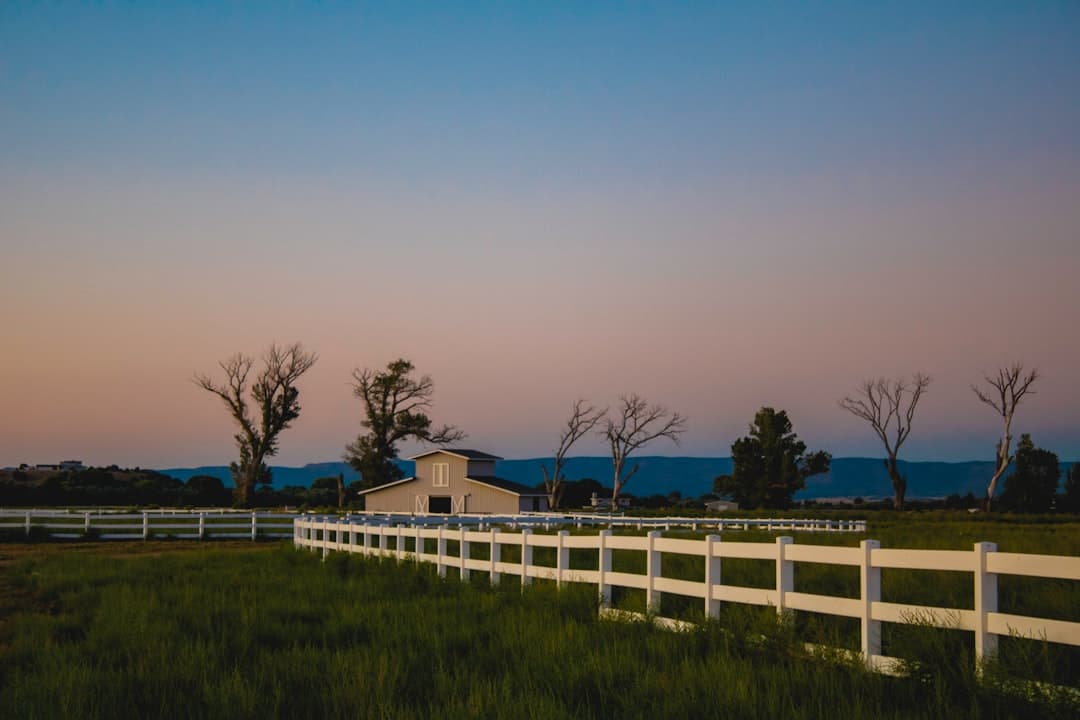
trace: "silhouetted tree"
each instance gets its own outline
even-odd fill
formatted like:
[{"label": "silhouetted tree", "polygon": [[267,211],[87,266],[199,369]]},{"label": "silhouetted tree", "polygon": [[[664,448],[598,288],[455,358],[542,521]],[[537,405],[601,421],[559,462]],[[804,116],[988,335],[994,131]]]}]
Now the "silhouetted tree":
[{"label": "silhouetted tree", "polygon": [[1062,505],[1061,509],[1071,512],[1080,512],[1080,461],[1072,463],[1064,485],[1064,493],[1061,499]]},{"label": "silhouetted tree", "polygon": [[433,391],[433,380],[426,375],[417,379],[410,376],[415,367],[404,358],[389,362],[385,371],[376,372],[369,369],[354,369],[354,394],[363,402],[365,415],[361,425],[369,430],[347,446],[344,459],[361,474],[360,488],[371,488],[402,478],[403,474],[394,462],[398,456],[397,443],[408,438],[431,444],[444,444],[458,441],[465,437],[465,433],[452,426],[434,427],[426,412],[430,410]]},{"label": "silhouetted tree", "polygon": [[894,490],[894,507],[898,510],[903,510],[907,487],[906,478],[898,471],[897,454],[910,433],[914,414],[919,400],[931,381],[930,377],[917,372],[909,383],[904,377],[891,380],[884,378],[864,381],[860,386],[855,397],[846,397],[839,401],[840,407],[869,423],[872,429],[883,443],[887,454],[885,465]]},{"label": "silhouetted tree", "polygon": [[736,440],[732,446],[733,474],[718,476],[714,482],[714,493],[730,497],[744,508],[763,507],[781,509],[790,507],[794,493],[804,488],[806,478],[829,470],[831,454],[820,450],[805,456],[806,446],[792,430],[792,425],[785,411],[777,411],[770,407],[763,407],[756,414],[748,436]]},{"label": "silhouetted tree", "polygon": [[[300,342],[283,348],[273,343],[263,356],[263,366],[248,389],[248,379],[254,365],[254,359],[239,353],[219,364],[225,374],[225,381],[219,384],[206,375],[197,373],[193,379],[198,386],[220,397],[241,429],[234,437],[240,453],[239,460],[230,464],[238,504],[245,506],[250,504],[256,485],[270,483],[270,471],[264,461],[277,453],[279,435],[299,416],[298,389],[295,383],[316,363],[317,355],[303,351]],[[248,408],[248,394],[256,407],[254,413]]]},{"label": "silhouetted tree", "polygon": [[1042,513],[1051,511],[1060,477],[1059,463],[1057,455],[1047,450],[1035,447],[1030,435],[1024,433],[1018,442],[1013,473],[1006,477],[1000,504],[1002,508],[1017,512]]},{"label": "silhouetted tree", "polygon": [[228,502],[229,492],[225,488],[224,484],[219,477],[205,475],[196,475],[189,478],[185,485],[191,496],[192,503],[196,505],[220,505]]},{"label": "silhouetted tree", "polygon": [[1035,392],[1030,389],[1039,376],[1036,368],[1024,375],[1022,363],[1016,363],[1007,368],[1000,368],[996,376],[985,375],[985,381],[991,388],[984,390],[973,384],[971,388],[979,400],[991,407],[1002,417],[1003,425],[1002,435],[996,445],[996,461],[995,470],[988,484],[983,506],[985,511],[990,511],[998,482],[1014,458],[1010,454],[1011,440],[1011,426],[1017,406],[1026,394]]},{"label": "silhouetted tree", "polygon": [[627,472],[625,463],[629,455],[653,440],[666,437],[679,446],[679,437],[685,430],[686,419],[677,413],[670,412],[662,405],[649,405],[646,400],[635,394],[620,397],[620,405],[616,412],[618,417],[605,416],[605,425],[600,434],[607,440],[612,454],[613,471],[612,509],[616,509],[619,493],[640,467],[636,464]]},{"label": "silhouetted tree", "polygon": [[561,431],[559,445],[555,453],[553,470],[549,472],[547,464],[543,463],[544,488],[548,496],[549,508],[556,509],[560,506],[563,494],[563,486],[565,479],[563,471],[566,456],[573,445],[580,439],[593,430],[606,414],[606,409],[598,409],[585,403],[584,399],[579,399],[574,402],[571,413]]}]

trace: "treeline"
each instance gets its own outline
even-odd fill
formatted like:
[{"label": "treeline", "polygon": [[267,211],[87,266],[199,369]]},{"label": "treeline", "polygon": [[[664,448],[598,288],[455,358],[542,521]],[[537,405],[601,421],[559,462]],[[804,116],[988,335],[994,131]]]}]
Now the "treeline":
[{"label": "treeline", "polygon": [[[27,469],[0,472],[0,507],[91,506],[227,507],[234,503],[233,490],[216,477],[204,475],[193,476],[185,482],[152,470],[127,469],[112,466],[105,468],[91,468],[63,471],[46,471]],[[295,487],[276,489],[265,487],[253,494],[251,505],[257,507],[311,507],[334,506],[338,505],[337,477],[316,479],[311,488]]]}]

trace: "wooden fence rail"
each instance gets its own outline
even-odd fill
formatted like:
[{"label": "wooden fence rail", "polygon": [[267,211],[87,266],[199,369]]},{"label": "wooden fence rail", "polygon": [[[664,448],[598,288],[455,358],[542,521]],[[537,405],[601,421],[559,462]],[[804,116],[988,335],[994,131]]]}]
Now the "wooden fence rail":
[{"label": "wooden fence rail", "polygon": [[[1080,623],[998,612],[997,580],[1001,574],[1080,581],[1080,557],[1005,553],[997,551],[995,543],[979,542],[969,551],[919,550],[882,548],[876,540],[863,540],[857,548],[796,544],[791,537],[777,537],[774,543],[735,542],[711,534],[700,540],[667,538],[655,529],[642,536],[614,535],[610,529],[599,530],[595,535],[534,533],[529,527],[511,533],[496,527],[473,530],[461,527],[368,523],[310,516],[295,519],[293,540],[296,547],[373,555],[435,564],[439,575],[445,576],[448,568],[456,568],[463,580],[473,571],[485,572],[495,584],[504,575],[517,576],[524,587],[536,578],[596,585],[602,608],[610,608],[614,586],[644,590],[649,609],[659,610],[662,592],[700,599],[705,616],[715,617],[724,602],[776,607],[778,613],[794,610],[856,618],[860,621],[861,654],[869,668],[893,670],[901,660],[882,654],[881,627],[882,622],[925,625],[973,632],[976,663],[994,654],[999,636],[1014,635],[1080,647]],[[974,608],[947,608],[882,601],[881,578],[882,569],[944,570],[971,573],[974,590]],[[795,592],[795,565],[801,562],[858,567],[860,580],[858,598]],[[735,586],[722,582],[723,560],[731,558],[765,560],[775,563],[775,586],[769,589]],[[705,558],[704,583],[663,577],[663,557],[673,554]],[[645,574],[613,571],[612,554],[616,549],[645,552]],[[597,554],[597,570],[571,569],[570,550],[594,550]],[[534,564],[534,548],[555,548],[555,566]],[[501,550],[506,546],[520,547],[520,561],[503,562]],[[487,559],[471,558],[473,544],[487,546]],[[447,554],[447,541],[458,543],[457,555]],[[426,552],[429,539],[436,552]]]}]

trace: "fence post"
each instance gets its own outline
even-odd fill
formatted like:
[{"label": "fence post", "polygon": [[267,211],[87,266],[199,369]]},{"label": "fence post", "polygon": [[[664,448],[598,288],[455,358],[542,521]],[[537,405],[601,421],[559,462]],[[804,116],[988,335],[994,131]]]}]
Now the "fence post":
[{"label": "fence post", "polygon": [[251,514],[251,540],[255,542],[257,535],[257,511],[253,510]]},{"label": "fence post", "polygon": [[444,564],[444,560],[446,552],[446,541],[444,535],[446,525],[442,525],[438,527],[437,550],[437,572],[440,577],[445,577],[446,573],[446,568]]},{"label": "fence post", "polygon": [[379,551],[380,557],[388,553],[388,536],[386,532],[387,527],[384,525],[379,528]]},{"label": "fence post", "polygon": [[425,540],[422,536],[422,526],[418,524],[414,526],[414,560],[418,565],[421,560],[421,554],[424,549]]},{"label": "fence post", "polygon": [[997,552],[997,544],[989,542],[982,542],[974,544],[975,561],[974,584],[974,609],[976,617],[975,642],[975,656],[978,672],[984,662],[988,660],[996,653],[998,641],[997,635],[988,632],[988,614],[998,610],[998,591],[997,574],[988,572],[986,568],[988,553]]},{"label": "fence post", "polygon": [[659,612],[660,606],[660,594],[655,588],[656,578],[660,577],[662,571],[661,564],[661,553],[655,550],[655,540],[662,534],[656,530],[647,532],[646,573],[647,577],[646,596],[646,605],[649,612]]},{"label": "fence post", "polygon": [[521,535],[521,580],[522,590],[531,583],[531,579],[528,573],[529,568],[532,564],[533,554],[533,548],[528,541],[532,533],[531,529],[523,527]]},{"label": "fence post", "polygon": [[89,533],[91,521],[90,520],[90,512],[84,512],[84,534]]},{"label": "fence post", "polygon": [[471,543],[465,539],[466,529],[464,526],[459,526],[458,530],[459,536],[459,576],[462,581],[468,580],[470,571],[467,567],[467,562],[470,555],[470,547]]},{"label": "fence post", "polygon": [[145,510],[142,514],[142,534],[144,540],[148,539],[149,535],[149,514]]},{"label": "fence post", "polygon": [[607,581],[607,576],[612,570],[612,551],[608,546],[608,541],[612,533],[610,529],[599,530],[598,539],[599,551],[598,566],[598,573],[599,595],[601,608],[610,608],[612,601],[612,587]]},{"label": "fence post", "polygon": [[720,535],[710,534],[704,539],[705,561],[705,593],[704,606],[706,617],[714,618],[718,616],[720,609],[720,601],[714,598],[714,587],[721,585],[722,580],[721,569],[721,557],[716,555],[717,547],[721,540]]},{"label": "fence post", "polygon": [[881,547],[878,540],[864,540],[859,543],[862,551],[860,559],[860,588],[861,610],[860,624],[861,636],[861,652],[868,668],[873,668],[873,657],[881,654],[881,622],[873,620],[873,603],[881,601],[881,570],[872,565],[872,551]]},{"label": "fence post", "polygon": [[793,542],[793,538],[789,536],[781,536],[776,538],[777,553],[776,572],[777,613],[783,615],[786,609],[785,594],[794,590],[794,566],[792,562],[786,559],[785,547]]},{"label": "fence post", "polygon": [[501,576],[497,569],[498,565],[501,561],[501,545],[498,541],[499,528],[493,527],[490,530],[490,551],[489,553],[490,563],[489,577],[491,585],[496,586],[500,583]]},{"label": "fence post", "polygon": [[399,522],[396,526],[395,553],[396,558],[399,562],[404,558],[403,535],[403,525]]},{"label": "fence post", "polygon": [[27,537],[29,537],[31,528],[31,511],[27,510],[25,514],[25,533]]},{"label": "fence post", "polygon": [[[198,529],[198,536],[199,540],[203,540],[205,536],[205,512],[199,512]],[[295,529],[294,532],[295,535]]]},{"label": "fence post", "polygon": [[569,548],[565,546],[565,538],[569,536],[569,531],[563,530],[558,532],[556,549],[557,553],[556,564],[556,581],[557,587],[561,588],[564,580],[564,575],[569,568]]}]

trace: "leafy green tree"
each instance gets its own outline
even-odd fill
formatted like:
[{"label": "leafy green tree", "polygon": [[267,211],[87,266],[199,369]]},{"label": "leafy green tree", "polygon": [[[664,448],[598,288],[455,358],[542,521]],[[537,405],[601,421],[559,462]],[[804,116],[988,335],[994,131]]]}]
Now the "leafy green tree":
[{"label": "leafy green tree", "polygon": [[[193,379],[198,386],[220,397],[241,430],[234,436],[240,455],[239,461],[231,463],[230,468],[234,481],[237,505],[249,506],[256,486],[270,484],[271,474],[265,460],[277,453],[279,435],[299,416],[298,389],[295,383],[316,363],[317,355],[303,351],[299,342],[287,347],[271,345],[263,357],[263,367],[248,388],[248,378],[254,366],[254,359],[239,353],[219,364],[226,376],[224,383],[217,383],[206,374],[196,374]],[[248,408],[248,394],[256,407],[254,413]]]},{"label": "leafy green tree", "polygon": [[1051,511],[1060,476],[1058,456],[1052,452],[1036,447],[1029,434],[1024,433],[1021,437],[1016,450],[1014,472],[1006,477],[1004,490],[1000,499],[1000,507],[1015,512],[1042,513]]},{"label": "leafy green tree", "polygon": [[360,488],[371,488],[403,478],[403,474],[394,461],[398,456],[397,444],[402,440],[411,439],[434,444],[445,444],[464,439],[465,433],[453,426],[434,427],[428,414],[434,389],[432,379],[426,375],[419,378],[412,377],[414,365],[405,359],[398,359],[389,363],[386,369],[378,372],[368,369],[354,369],[354,394],[363,402],[365,415],[362,426],[369,431],[347,446],[344,458],[361,475]]},{"label": "leafy green tree", "polygon": [[1080,512],[1080,462],[1074,462],[1071,466],[1066,478],[1064,486],[1064,493],[1061,499],[1061,508],[1069,512]]},{"label": "leafy green tree", "polygon": [[732,446],[733,474],[718,476],[714,482],[714,493],[730,497],[744,508],[756,508],[760,507],[781,509],[790,507],[794,493],[805,487],[805,478],[829,471],[831,455],[823,450],[806,455],[806,446],[792,430],[792,425],[785,411],[777,411],[770,407],[763,407],[756,414],[748,436],[736,440]]}]

